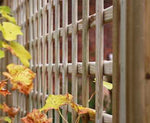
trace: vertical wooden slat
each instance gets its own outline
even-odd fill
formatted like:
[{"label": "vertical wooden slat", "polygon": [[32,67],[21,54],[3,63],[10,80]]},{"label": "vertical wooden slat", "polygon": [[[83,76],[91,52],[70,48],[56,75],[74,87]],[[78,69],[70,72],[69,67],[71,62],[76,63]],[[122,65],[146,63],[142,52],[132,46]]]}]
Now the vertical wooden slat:
[{"label": "vertical wooden slat", "polygon": [[142,1],[144,0],[137,0],[139,1],[133,0],[127,0],[126,3],[127,12],[126,15],[127,19],[126,32],[126,50],[127,54],[126,59],[127,63],[126,64],[126,98],[126,106],[127,110],[126,114],[127,118],[126,117],[127,123],[145,123],[145,116],[142,114],[145,114],[145,92],[144,88],[145,86],[144,61],[143,62],[144,56],[144,40],[145,34],[144,30],[145,20],[145,2]]},{"label": "vertical wooden slat", "polygon": [[112,106],[113,118],[113,122],[115,123],[119,123],[119,109],[120,103],[119,103],[120,101],[119,96],[120,92],[119,87],[120,89],[120,75],[119,58],[119,48],[120,32],[120,0],[113,0],[113,101]]},{"label": "vertical wooden slat", "polygon": [[146,123],[149,123],[150,121],[150,96],[149,98],[150,90],[150,76],[149,78],[150,74],[150,1],[148,0],[146,0],[145,7],[145,23],[146,27],[145,25],[146,29],[145,42],[144,41],[145,45],[144,44],[145,48],[145,73],[146,77],[145,88],[145,110],[146,108],[145,115]]},{"label": "vertical wooden slat", "polygon": [[[55,0],[55,31],[56,29],[55,38],[55,93],[57,96],[60,92],[60,83],[59,70],[60,56],[60,44],[59,35],[60,21],[60,2],[59,0]],[[55,123],[58,123],[59,121],[59,116],[58,112],[55,112]]]},{"label": "vertical wooden slat", "polygon": [[[32,18],[31,20],[32,12],[32,0],[29,0],[29,8],[27,7],[29,10],[29,33],[28,31],[29,35],[29,51],[31,54],[33,59],[32,45],[32,41],[31,43],[33,37],[31,32],[32,28]],[[31,94],[29,94],[29,96],[27,98],[27,112],[30,112],[32,107],[31,104]],[[30,63],[30,69],[33,64],[33,60],[31,60]]]},{"label": "vertical wooden slat", "polygon": [[[78,46],[77,40],[78,42],[77,37],[77,18],[78,20],[77,16],[78,17],[77,13],[77,9],[78,1],[76,0],[72,0],[72,90],[73,100],[76,104],[77,102],[77,84],[78,86],[77,81],[77,57],[78,59],[77,54],[77,44]],[[76,120],[76,114],[73,110],[72,117],[72,123]]]},{"label": "vertical wooden slat", "polygon": [[38,3],[38,28],[37,26],[38,30],[38,36],[37,45],[37,49],[38,57],[37,55],[38,59],[38,62],[37,63],[39,66],[37,69],[38,83],[38,91],[37,100],[38,98],[37,104],[38,102],[38,108],[41,108],[41,102],[40,98],[41,92],[41,85],[42,81],[41,72],[40,63],[41,65],[41,28],[42,30],[41,25],[42,25],[41,20],[41,11],[40,13],[41,5],[41,1],[39,0]]},{"label": "vertical wooden slat", "polygon": [[[37,90],[38,85],[37,78],[38,77],[36,77],[34,85],[33,93],[32,100],[34,109],[35,107],[36,109],[37,101],[33,99],[35,99],[35,94]],[[36,39],[37,37],[37,21],[35,20],[37,20],[35,16],[33,18],[33,30],[30,32],[33,33],[33,39]],[[34,63],[34,67],[37,62],[36,58],[37,56],[37,48],[35,43],[34,43],[33,48],[34,58],[33,56]],[[33,0],[32,4],[33,2],[33,7],[32,5],[33,9],[33,13],[34,15],[37,11],[37,0]],[[35,71],[35,67],[31,68]]]},{"label": "vertical wooden slat", "polygon": [[[83,22],[82,37],[82,49],[83,47],[82,52],[82,105],[86,107],[88,107],[89,91],[89,85],[88,70],[89,54],[89,19],[88,21],[89,13],[89,0],[82,0],[82,12],[83,12],[82,16]],[[83,122],[87,123],[88,121],[87,117],[86,116],[84,120],[83,118]]]},{"label": "vertical wooden slat", "polygon": [[103,105],[103,57],[104,50],[103,52],[104,49],[103,39],[104,41],[103,36],[103,2],[105,1],[101,0],[96,0],[96,123],[102,123],[102,119]]},{"label": "vertical wooden slat", "polygon": [[[126,123],[126,88],[125,90],[126,86],[126,54],[127,56],[126,51],[126,47],[125,49],[126,45],[126,0],[120,0],[120,23],[117,24],[114,28],[118,29],[120,25],[120,95],[119,99],[116,94],[116,98],[113,99],[118,101],[114,101],[112,102],[116,102],[119,104],[115,105],[117,104],[113,105],[116,106],[117,109],[115,109],[116,111],[116,113],[114,117],[115,122]],[[118,41],[116,41],[115,40],[116,40],[115,38],[114,40],[114,43],[117,42],[117,45],[116,45],[116,43],[114,47],[117,52],[118,55],[119,53],[119,47],[117,49],[115,46],[117,46],[119,45],[119,41],[119,39],[117,39]],[[115,89],[116,93],[118,93],[119,87],[119,83],[118,84]],[[117,57],[118,62],[116,63],[114,63],[114,65],[118,65],[117,69],[119,66],[119,60]],[[118,79],[117,82],[119,82],[119,72],[118,70]],[[119,32],[113,32],[113,33],[117,33],[118,37],[119,37]],[[119,18],[119,15],[114,15],[115,17],[118,16]],[[114,22],[115,20],[117,18],[114,18]],[[120,107],[118,107],[118,106],[120,103]],[[115,51],[114,53],[116,54]],[[113,78],[116,79],[117,79],[117,78]],[[115,84],[115,79],[114,82]],[[114,11],[116,11],[115,9]],[[114,23],[116,23],[115,21]],[[117,30],[119,31],[119,29]],[[115,59],[114,61],[116,61]],[[116,69],[115,67],[114,69]],[[115,72],[114,74],[116,74]]]},{"label": "vertical wooden slat", "polygon": [[[63,7],[63,15],[62,13],[63,21],[63,31],[64,29],[63,33],[62,46],[63,44],[62,48],[63,56],[63,69],[62,78],[62,82],[63,94],[66,94],[68,91],[68,82],[67,71],[68,55],[68,39],[67,35],[68,37],[67,33],[68,17],[68,0],[63,0],[63,5],[62,3]],[[63,115],[65,118],[66,119],[67,119],[67,115],[68,111],[67,112],[67,107],[66,105],[63,109]],[[66,122],[64,121],[63,121],[64,123]]]},{"label": "vertical wooden slat", "polygon": [[83,23],[82,38],[82,48],[83,46],[82,53],[82,102],[83,106],[88,106],[89,92],[89,86],[88,71],[89,54],[89,19],[88,21],[89,13],[89,0],[82,0],[83,4],[82,2],[83,8],[82,7],[83,12],[82,19],[83,19]]},{"label": "vertical wooden slat", "polygon": [[[52,38],[53,24],[53,5],[51,4],[53,4],[52,0],[50,0],[49,3],[49,8],[48,15],[49,19],[48,17],[49,24],[48,31],[49,32],[48,39],[48,61],[49,65],[48,70],[48,94],[53,94],[53,75],[52,70],[53,56],[53,42]],[[50,111],[49,116],[52,117],[53,115],[52,116],[52,111]]]},{"label": "vertical wooden slat", "polygon": [[43,52],[42,50],[43,54],[43,59],[41,60],[43,60],[42,75],[42,92],[43,90],[42,94],[43,92],[42,101],[42,107],[45,103],[46,95],[46,61],[47,59],[46,54],[47,46],[46,48],[47,40],[46,42],[47,38],[46,40],[47,27],[46,29],[47,25],[47,15],[45,7],[47,2],[48,1],[43,1],[43,12],[42,10],[43,14],[42,12],[43,16],[43,35],[42,42],[43,50],[42,48]]}]

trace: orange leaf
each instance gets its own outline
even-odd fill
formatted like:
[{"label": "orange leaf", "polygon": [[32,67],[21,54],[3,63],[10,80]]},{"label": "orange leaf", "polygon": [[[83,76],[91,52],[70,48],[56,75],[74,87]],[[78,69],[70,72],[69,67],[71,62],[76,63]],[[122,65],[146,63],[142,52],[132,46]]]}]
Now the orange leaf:
[{"label": "orange leaf", "polygon": [[19,112],[20,108],[10,107],[12,108],[8,107],[4,102],[3,107],[3,111],[6,112],[7,112],[8,116],[12,117],[16,117],[14,116]]},{"label": "orange leaf", "polygon": [[13,85],[12,89],[14,90],[18,89],[21,92],[25,94],[29,94],[30,92],[33,88],[33,80],[35,77],[35,73],[28,68],[24,66],[20,65],[10,64],[7,67],[7,68],[9,72],[10,73],[6,72],[3,72],[3,76],[4,75],[10,79],[12,85]]},{"label": "orange leaf", "polygon": [[46,114],[42,113],[37,109],[32,109],[34,110],[26,115],[28,116],[21,118],[23,119],[21,119],[23,123],[51,123],[52,121],[52,120],[50,117],[48,120]]},{"label": "orange leaf", "polygon": [[1,93],[4,97],[5,96],[9,94],[12,94],[6,89],[3,88],[6,86],[7,82],[2,81],[1,83],[0,81],[0,95]]}]

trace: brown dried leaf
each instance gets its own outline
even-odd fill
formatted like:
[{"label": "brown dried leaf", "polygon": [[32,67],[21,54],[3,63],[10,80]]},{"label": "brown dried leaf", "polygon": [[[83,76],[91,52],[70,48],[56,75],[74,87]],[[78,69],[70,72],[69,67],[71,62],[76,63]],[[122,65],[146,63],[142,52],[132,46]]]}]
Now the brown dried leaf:
[{"label": "brown dried leaf", "polygon": [[6,87],[7,82],[3,81],[1,82],[0,83],[0,94],[2,94],[4,96],[11,94],[7,89],[4,89],[5,85]]},{"label": "brown dried leaf", "polygon": [[51,123],[52,121],[52,119],[50,118],[48,119],[46,115],[47,114],[42,113],[37,109],[33,109],[33,111],[27,114],[27,116],[22,118],[21,121],[24,123]]},{"label": "brown dried leaf", "polygon": [[93,109],[85,107],[82,106],[74,103],[71,103],[71,107],[80,115],[86,114],[89,115],[90,120],[94,120],[95,118],[95,114],[97,112]]},{"label": "brown dried leaf", "polygon": [[11,108],[4,103],[3,106],[3,111],[7,113],[9,115],[7,116],[14,117],[15,117],[16,114],[17,116],[18,111],[19,113],[20,108],[11,107]]}]

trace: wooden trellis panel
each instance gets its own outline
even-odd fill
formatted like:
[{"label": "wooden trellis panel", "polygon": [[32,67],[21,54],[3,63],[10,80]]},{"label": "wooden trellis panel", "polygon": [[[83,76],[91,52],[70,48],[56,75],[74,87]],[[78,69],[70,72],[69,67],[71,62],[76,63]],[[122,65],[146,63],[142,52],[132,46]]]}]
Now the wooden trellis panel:
[{"label": "wooden trellis panel", "polygon": [[[78,92],[82,92],[82,105],[88,107],[89,91],[89,76],[96,75],[96,115],[95,122],[98,123],[107,122],[111,122],[111,116],[103,114],[103,75],[112,75],[112,61],[104,61],[103,56],[104,45],[103,40],[103,30],[104,24],[108,23],[112,21],[112,6],[106,9],[103,8],[103,0],[96,0],[96,13],[92,15],[89,15],[89,0],[82,0],[82,19],[78,20],[78,0],[71,0],[71,14],[72,12],[71,24],[68,24],[68,4],[69,0],[14,0],[8,1],[13,11],[18,23],[22,28],[23,33],[24,33],[23,37],[19,37],[18,41],[22,43],[26,48],[28,48],[32,56],[32,60],[30,62],[30,68],[37,74],[36,78],[34,82],[34,88],[31,94],[27,96],[19,94],[15,97],[16,105],[21,107],[21,112],[17,118],[15,122],[20,122],[19,119],[29,112],[34,108],[40,108],[44,105],[46,97],[50,94],[65,94],[69,92],[73,95],[73,99],[77,104],[79,99]],[[96,38],[96,47],[95,51],[96,55],[96,61],[92,62],[89,62],[89,29],[94,28],[95,26]],[[78,63],[78,33],[80,30],[82,33],[82,61]],[[67,119],[69,111],[72,115],[72,123],[74,123],[77,116],[69,107],[65,106],[63,109],[63,116]],[[59,123],[60,116],[56,112],[50,111],[48,113],[49,117],[53,117],[55,123]],[[71,36],[71,63],[68,63],[68,37]],[[68,89],[69,81],[68,79],[71,74],[71,93]],[[79,76],[82,76],[82,85],[79,82]],[[87,117],[82,119],[85,123],[88,121]],[[82,91],[77,88],[81,85]],[[60,50],[62,50],[62,61],[61,57]]]}]

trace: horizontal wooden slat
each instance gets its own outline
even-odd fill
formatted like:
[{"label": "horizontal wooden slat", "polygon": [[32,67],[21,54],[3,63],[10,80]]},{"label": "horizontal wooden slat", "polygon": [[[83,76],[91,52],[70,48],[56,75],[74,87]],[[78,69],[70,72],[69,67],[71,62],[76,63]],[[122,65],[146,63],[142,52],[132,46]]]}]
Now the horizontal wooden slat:
[{"label": "horizontal wooden slat", "polygon": [[[112,74],[112,61],[104,61],[104,75],[111,76]],[[95,74],[95,62],[89,62],[89,67],[88,65],[89,71],[88,73],[92,75]],[[78,62],[77,66],[77,70],[78,74],[82,74],[82,62]],[[47,63],[45,66],[41,64],[34,66],[32,66],[33,71],[34,70],[36,70],[36,68],[40,67],[40,68],[44,67],[48,68],[49,65]],[[72,73],[72,63],[68,63],[67,68],[68,69],[68,73]],[[63,70],[63,66],[60,62],[59,67],[60,74]],[[55,64],[52,64],[53,73],[54,71],[55,73],[55,69],[53,68],[55,68]]]},{"label": "horizontal wooden slat", "polygon": [[[104,10],[104,24],[111,22],[113,17],[112,10],[113,12],[113,6],[110,7]],[[89,18],[89,26],[90,24],[89,28],[91,28],[95,26],[96,14],[92,14],[94,15],[90,15]],[[40,12],[37,12],[34,14],[33,15],[30,19],[31,19],[32,22],[33,20],[33,19],[37,18],[39,14],[42,14],[44,10],[45,12],[47,7],[43,9],[42,8]],[[81,31],[82,29],[82,25],[83,21],[82,19],[77,22],[77,27],[78,31]],[[72,24],[71,24],[67,26],[67,27],[68,32],[67,30],[69,36],[69,34],[72,34]],[[62,37],[63,35],[63,28],[61,28],[57,31],[59,31],[59,36]],[[27,24],[28,22],[29,24],[29,19],[24,23],[19,26],[23,26]],[[54,31],[52,33],[53,40],[55,37],[55,33],[56,33],[58,32]],[[49,34],[44,35],[47,37]],[[41,40],[42,38],[44,36],[41,36]],[[37,40],[39,39],[34,39]]]}]

